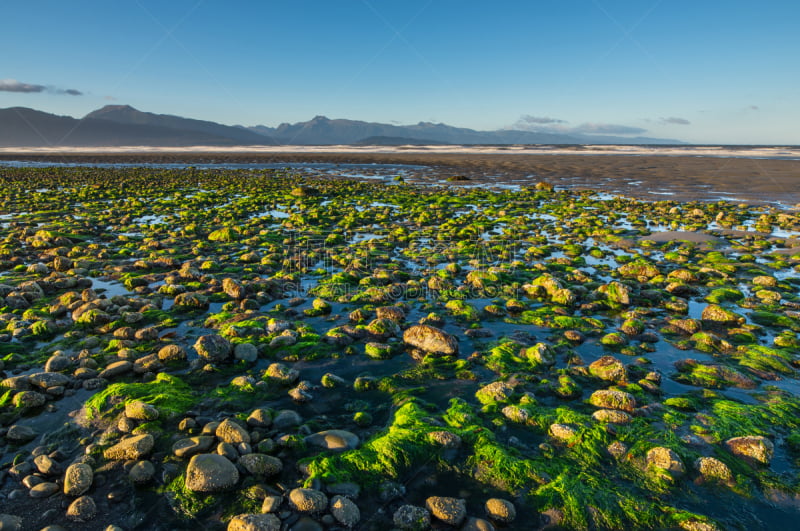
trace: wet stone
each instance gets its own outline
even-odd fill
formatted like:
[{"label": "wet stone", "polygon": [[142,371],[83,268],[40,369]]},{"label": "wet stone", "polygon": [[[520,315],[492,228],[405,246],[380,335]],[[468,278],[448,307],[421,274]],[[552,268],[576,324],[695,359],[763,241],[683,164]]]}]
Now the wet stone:
[{"label": "wet stone", "polygon": [[195,492],[214,492],[227,490],[235,486],[239,479],[239,473],[235,466],[225,457],[215,454],[200,454],[192,457],[187,468],[185,482],[186,488]]},{"label": "wet stone", "polygon": [[463,499],[448,497],[433,496],[426,499],[426,507],[435,518],[447,524],[457,526],[462,523],[466,516],[466,503]]}]

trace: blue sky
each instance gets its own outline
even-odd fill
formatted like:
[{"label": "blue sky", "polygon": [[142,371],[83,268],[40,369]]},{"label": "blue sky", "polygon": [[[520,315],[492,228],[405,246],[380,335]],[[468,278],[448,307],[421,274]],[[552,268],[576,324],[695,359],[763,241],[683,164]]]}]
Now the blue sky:
[{"label": "blue sky", "polygon": [[79,117],[106,104],[129,104],[141,110],[247,125],[303,121],[317,115],[404,124],[430,121],[477,129],[521,128],[546,131],[627,133],[705,143],[800,144],[800,3],[787,1],[578,0],[475,2],[462,0],[212,1],[3,1],[0,6],[0,107],[23,106]]}]

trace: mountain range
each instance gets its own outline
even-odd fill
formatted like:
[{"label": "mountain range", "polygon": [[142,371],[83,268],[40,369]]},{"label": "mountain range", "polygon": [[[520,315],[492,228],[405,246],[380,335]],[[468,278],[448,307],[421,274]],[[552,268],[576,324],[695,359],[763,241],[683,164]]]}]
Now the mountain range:
[{"label": "mountain range", "polygon": [[284,123],[274,128],[261,125],[250,127],[225,125],[214,122],[140,111],[127,105],[109,105],[88,114],[81,119],[51,114],[24,107],[0,109],[0,147],[54,147],[163,146],[168,147],[191,146],[327,145],[522,144],[677,144],[682,142],[672,139],[599,135],[562,134],[503,129],[492,131],[480,131],[427,122],[403,126],[317,116],[311,120],[292,124]]}]

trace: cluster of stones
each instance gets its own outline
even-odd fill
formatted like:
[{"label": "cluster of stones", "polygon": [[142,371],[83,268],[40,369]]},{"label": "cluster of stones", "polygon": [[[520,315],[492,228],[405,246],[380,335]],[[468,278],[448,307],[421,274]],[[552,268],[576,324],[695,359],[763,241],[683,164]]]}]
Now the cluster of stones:
[{"label": "cluster of stones", "polygon": [[501,528],[513,523],[516,518],[516,509],[512,502],[503,499],[495,498],[488,499],[485,503],[485,518],[468,515],[466,500],[460,498],[433,496],[426,499],[424,507],[412,505],[403,505],[397,508],[393,515],[393,522],[399,529],[411,531],[423,531],[431,528],[432,522],[437,522],[460,528],[463,531],[493,531],[497,523]]}]

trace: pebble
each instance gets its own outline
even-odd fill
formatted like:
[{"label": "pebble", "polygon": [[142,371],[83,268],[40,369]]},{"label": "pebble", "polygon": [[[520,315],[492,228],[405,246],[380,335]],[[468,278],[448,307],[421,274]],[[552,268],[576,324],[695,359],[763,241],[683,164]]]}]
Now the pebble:
[{"label": "pebble", "polygon": [[72,502],[67,509],[66,516],[71,520],[79,522],[84,522],[90,520],[96,516],[97,512],[96,504],[92,498],[88,496],[81,496]]},{"label": "pebble", "polygon": [[296,488],[289,492],[289,501],[293,508],[300,512],[307,513],[318,513],[322,512],[327,508],[328,502],[328,497],[322,492],[314,489]]},{"label": "pebble", "polygon": [[85,493],[91,487],[93,480],[93,471],[90,465],[80,463],[69,465],[65,473],[64,480],[64,494],[71,496],[79,496]]}]

